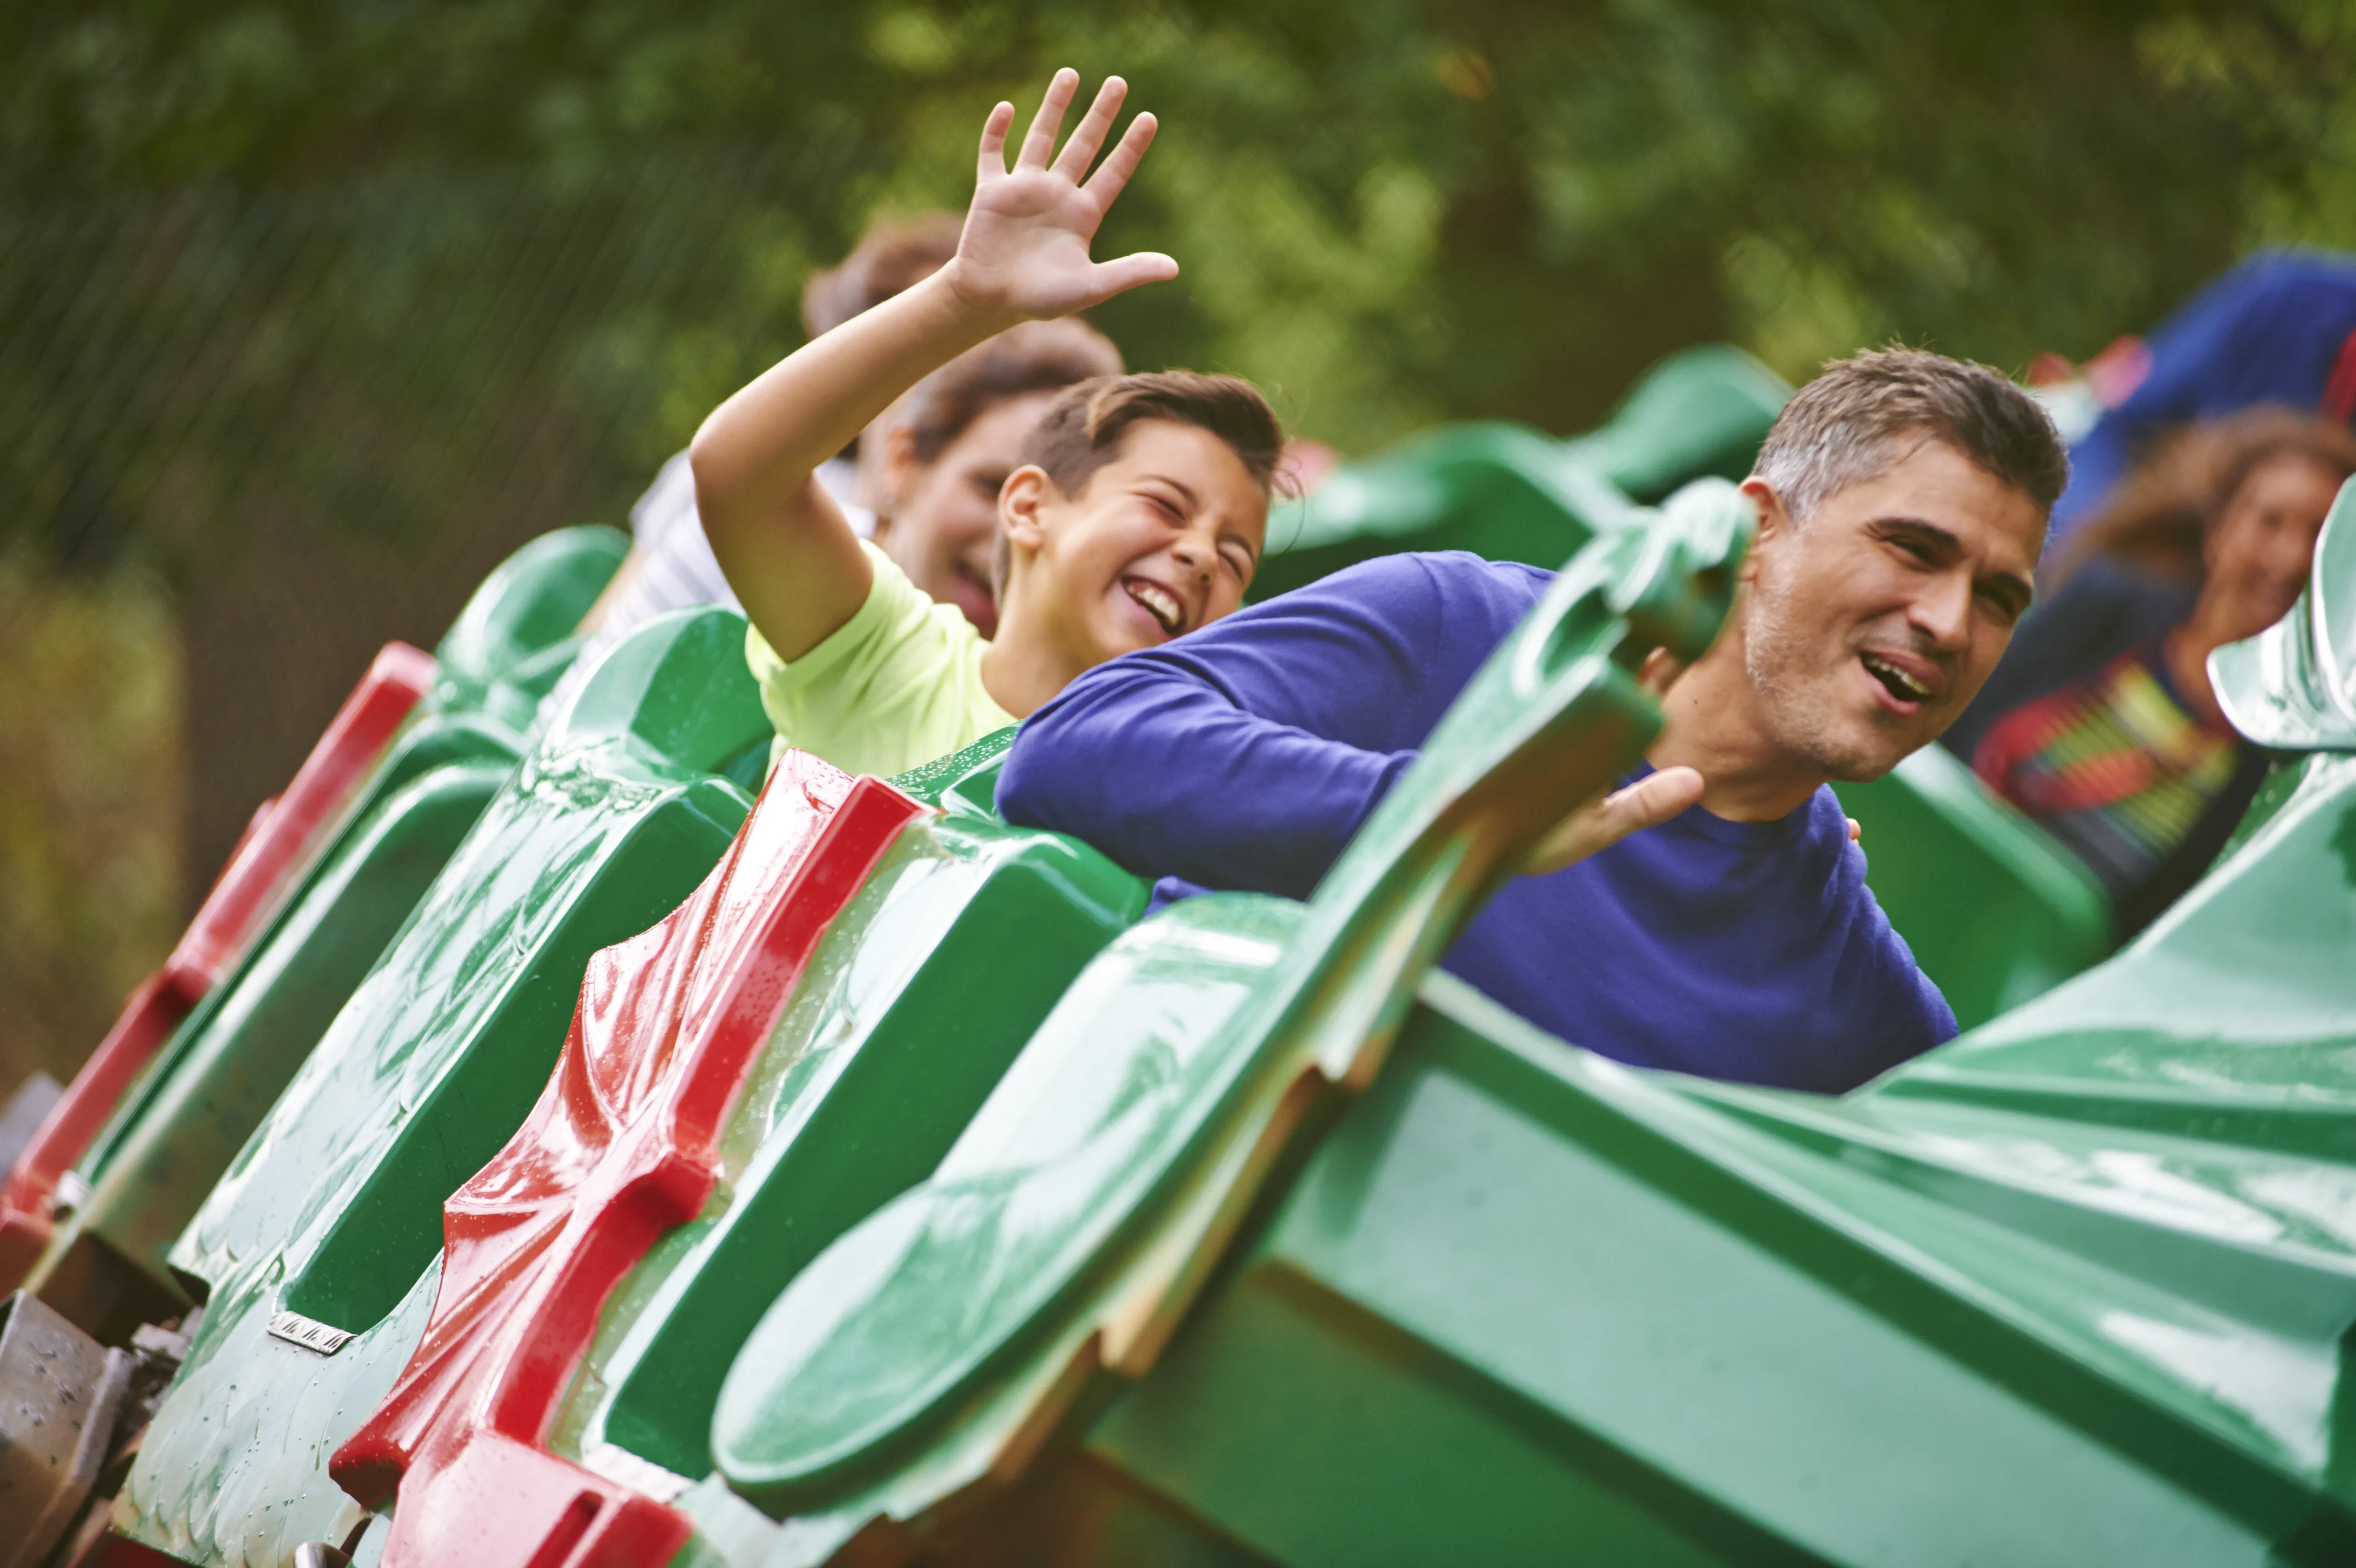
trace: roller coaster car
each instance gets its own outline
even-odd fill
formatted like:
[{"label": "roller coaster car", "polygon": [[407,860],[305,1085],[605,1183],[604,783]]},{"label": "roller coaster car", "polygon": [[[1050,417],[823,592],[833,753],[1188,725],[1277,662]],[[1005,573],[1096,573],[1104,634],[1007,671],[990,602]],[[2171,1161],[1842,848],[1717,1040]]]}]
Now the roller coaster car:
[{"label": "roller coaster car", "polygon": [[[365,1502],[398,1498],[382,1563],[659,1563],[691,1538],[688,1519],[661,1504],[713,1467],[707,1436],[731,1355],[809,1259],[903,1190],[953,1164],[1015,1082],[1067,1081],[1074,1045],[1125,1039],[1142,1087],[1171,1044],[1217,1022],[1296,918],[1284,901],[1211,900],[1118,936],[1144,904],[1144,888],[1087,849],[1053,835],[1006,829],[983,809],[997,748],[987,745],[905,786],[948,805],[937,815],[876,781],[860,781],[827,833],[847,844],[828,892],[766,844],[781,773],[720,872],[664,925],[594,963],[566,1055],[531,1121],[446,1208],[444,1281],[421,1347],[386,1401],[334,1457],[331,1473]],[[1398,796],[1394,819],[1334,880],[1396,916],[1383,933],[1344,920],[1316,938],[1353,976],[1347,987],[1293,975],[1375,1031],[1351,1051],[1377,1050],[1385,987],[1429,961],[1455,923],[1567,800],[1628,763],[1657,721],[1616,662],[1622,639],[1697,654],[1716,627],[1744,504],[1724,485],[1692,496],[1656,529],[1616,529],[1566,573],[1540,619],[1437,743],[1450,758]],[[862,790],[896,838],[888,851],[844,827]],[[738,931],[824,928],[825,944],[749,940]],[[1241,1072],[1234,1055],[1196,1071]]]},{"label": "roller coaster car", "polygon": [[438,1277],[442,1205],[521,1125],[554,1066],[592,954],[654,925],[718,862],[750,805],[727,772],[756,778],[770,734],[744,661],[742,617],[711,609],[663,617],[614,646],[485,810],[171,1251],[172,1268],[207,1308],[177,1381],[156,1413],[116,1504],[117,1527],[152,1548],[199,1561],[283,1562],[304,1540],[332,1539],[359,1511],[324,1476],[327,1453],[380,1396],[415,1344]]},{"label": "roller coaster car", "polygon": [[[108,1343],[120,1344],[137,1321],[174,1317],[187,1305],[165,1262],[170,1245],[517,762],[538,702],[580,646],[572,629],[619,562],[627,542],[613,529],[576,528],[536,539],[490,574],[428,661],[397,644],[378,663],[408,672],[423,695],[359,779],[307,865],[292,873],[284,898],[227,976],[180,1024],[78,1164],[68,1205],[28,1283],[50,1306]],[[348,753],[354,731],[338,720],[319,753]],[[346,711],[361,706],[373,687],[366,682]]]},{"label": "roller coaster car", "polygon": [[[2346,758],[2310,759],[2256,811],[2229,861],[2126,955],[1999,1022],[1837,1102],[1621,1069],[1548,1039],[1442,976],[1429,962],[1566,795],[1624,767],[1651,734],[1649,705],[1626,699],[1612,655],[1707,643],[1711,524],[1697,496],[1683,523],[1604,539],[1574,563],[1308,906],[1239,895],[1194,900],[1133,928],[1088,963],[924,1179],[845,1230],[843,1203],[813,1232],[801,1205],[864,1173],[854,1161],[907,1163],[888,1136],[832,1141],[813,1133],[834,1105],[832,1054],[813,1041],[856,1043],[864,1066],[877,1037],[857,1030],[873,1011],[810,989],[756,1060],[728,1059],[724,1091],[755,1109],[738,1143],[772,1189],[796,1155],[816,1196],[766,1189],[744,1177],[703,1223],[663,1241],[635,1228],[644,1263],[541,1273],[468,1369],[490,1372],[461,1401],[439,1391],[487,1292],[444,1297],[449,1327],[335,1462],[338,1476],[380,1498],[410,1465],[383,1563],[1544,1561],[1568,1539],[1614,1561],[2342,1562],[2356,1548],[2351,1500],[2333,1479],[2340,1339],[2356,1323],[2356,1186],[2342,1071],[2349,882],[2319,889],[2319,852],[2356,832],[2356,774]],[[744,1341],[711,1412],[713,1474],[681,1434],[707,1409],[699,1388],[660,1408],[742,1332],[744,1294],[715,1296],[714,1236],[787,1253],[790,1282]],[[905,930],[843,924],[833,969],[919,962]],[[502,1168],[555,1165],[528,1135],[450,1210],[454,1264]],[[2286,633],[2329,651],[2336,603],[2324,577]],[[562,1322],[552,1362],[521,1376],[521,1324]],[[2350,714],[2348,680],[2309,682],[2310,710]],[[947,1030],[902,1048],[947,1066],[960,1060]]]},{"label": "roller coaster car", "polygon": [[[1234,989],[1188,985],[1192,1006],[1086,1022],[1085,976],[931,1179],[846,1234],[797,1277],[736,1359],[714,1420],[717,1474],[679,1499],[701,1533],[677,1563],[1373,1563],[1596,1561],[1660,1563],[2339,1563],[2356,1558],[2344,1346],[2356,1322],[2356,1082],[2346,1050],[2356,1003],[2356,485],[2331,521],[2302,611],[2217,663],[2230,707],[2333,747],[2288,765],[2210,878],[2119,956],[1843,1099],[1749,1089],[1621,1068],[1544,1036],[1442,975],[1425,977],[1378,1076],[1353,1074],[1349,1043],[1381,1031],[1322,1025],[1316,997],[1382,1011],[1363,972],[1341,985],[1295,972],[1350,883],[1339,872],[1306,912],[1269,923],[1258,976],[1232,946],[1206,959]],[[1145,965],[1165,915],[1105,955]],[[1240,915],[1197,904],[1194,923],[1233,942]]]},{"label": "roller coaster car", "polygon": [[[1311,905],[1227,896],[1182,904],[1113,942],[1056,1006],[929,1178],[848,1230],[796,1276],[737,1354],[713,1415],[714,1475],[684,1490],[649,1464],[605,1492],[562,1470],[484,1467],[468,1485],[404,1493],[384,1560],[686,1563],[1549,1561],[1569,1541],[1603,1561],[2334,1563],[2356,1552],[2340,1366],[2356,1306],[2356,1093],[2345,1061],[2356,917],[2356,756],[2319,752],[2285,773],[2212,876],[2125,953],[2081,978],[1840,1101],[1622,1070],[1546,1037],[1425,965],[1541,810],[1531,783],[1558,787],[1643,745],[1642,708],[1547,730],[1503,699],[1515,668],[1594,675],[1594,646],[1541,614],[1500,657]],[[2228,700],[2311,741],[2356,741],[2344,599],[2356,585],[2354,489],[2297,615],[2218,664]],[[606,1306],[629,1339],[680,1301],[624,1287]],[[661,1494],[694,1530],[657,1531]]]},{"label": "roller coaster car", "polygon": [[[1601,432],[1559,445],[1509,427],[1460,427],[1363,465],[1318,496],[1267,589],[1397,548],[1463,548],[1569,568],[1310,905],[1217,894],[1138,922],[1144,888],[1081,845],[999,823],[990,795],[1003,737],[887,784],[790,757],[745,815],[769,737],[741,663],[742,621],[708,611],[658,623],[612,651],[488,804],[451,809],[438,871],[387,946],[333,891],[401,790],[358,806],[83,1165],[92,1190],[48,1251],[43,1287],[86,1314],[159,1298],[92,1290],[76,1255],[207,1305],[115,1503],[118,1545],[205,1565],[356,1562],[552,1568],[647,1563],[1543,1561],[1574,1540],[1612,1561],[2341,1561],[2349,1540],[2329,1405],[2346,1303],[2342,1042],[2349,901],[2317,857],[2356,833],[2356,782],[2329,756],[2282,772],[2210,880],[2120,958],[2034,1002],[2105,945],[2101,904],[2076,863],[1936,756],[1857,793],[1876,892],[1965,1020],[2004,1018],[1844,1101],[1743,1090],[1618,1068],[1546,1037],[1428,966],[1465,915],[1567,799],[1638,755],[1657,718],[1620,667],[1656,642],[1698,653],[1723,611],[1746,513],[1723,485],[1683,493],[1662,517],[1634,504],[1699,469],[1742,473],[1782,392],[1749,362],[1703,350],[1644,382]],[[2301,737],[2356,734],[2345,629],[2356,525],[2334,518],[2301,619],[2228,688]],[[484,691],[513,738],[564,656]],[[250,1118],[209,1144],[193,1125],[221,1104]],[[230,1141],[261,1122],[209,1197]]]}]

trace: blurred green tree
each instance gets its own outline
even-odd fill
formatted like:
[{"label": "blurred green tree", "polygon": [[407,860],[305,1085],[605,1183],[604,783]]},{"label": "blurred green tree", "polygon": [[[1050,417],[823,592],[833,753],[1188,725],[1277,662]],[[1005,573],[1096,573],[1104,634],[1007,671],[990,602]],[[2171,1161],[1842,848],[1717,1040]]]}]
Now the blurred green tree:
[{"label": "blurred green tree", "polygon": [[2140,5],[2097,0],[1894,7],[1860,0],[1767,7],[1711,0],[1561,4],[1185,0],[1112,7],[1070,0],[954,5],[904,0],[858,6],[379,0],[328,7],[218,0],[161,7],[108,1],[75,8],[16,8],[0,25],[0,164],[15,200],[218,182],[285,189],[410,171],[527,170],[561,186],[659,151],[829,147],[830,177],[784,198],[756,187],[703,239],[744,259],[726,307],[678,325],[704,347],[669,344],[663,321],[637,323],[634,367],[674,380],[638,411],[649,450],[677,440],[730,377],[794,341],[789,289],[756,286],[779,246],[796,268],[841,248],[874,201],[955,203],[965,190],[972,131],[991,95],[1033,96],[1051,62],[1126,72],[1168,129],[1110,242],[1168,248],[1190,268],[1180,284],[1104,313],[1141,359],[1221,363],[1274,383],[1310,432],[1361,447],[1439,416],[1496,413],[1562,429],[1589,421],[1651,357],[1697,337],[1736,336],[1794,376],[1861,342],[1896,336],[2014,367],[2043,347],[2083,351],[2153,318],[2258,233],[2298,239],[2343,210],[2301,183],[2352,139],[2332,61],[2346,59],[2344,7],[2312,0]]},{"label": "blurred green tree", "polygon": [[[873,209],[963,203],[980,119],[999,95],[1028,112],[1053,65],[1125,73],[1164,133],[1103,242],[1178,255],[1181,280],[1110,303],[1098,316],[1137,363],[1231,368],[1260,381],[1301,430],[1359,452],[1437,419],[1502,415],[1564,432],[1590,423],[1653,357],[1697,339],[1733,338],[1797,380],[1826,358],[1894,336],[2018,369],[2040,348],[2081,356],[2149,323],[2254,242],[2356,243],[2356,24],[2345,0],[1963,0],[1943,6],[1837,0],[1767,6],[1733,0],[875,0],[819,5],[633,0],[86,0],[76,5],[0,5],[0,551],[20,573],[103,573],[125,560],[174,591],[187,709],[186,889],[200,891],[255,803],[282,784],[377,644],[394,635],[430,644],[481,573],[525,536],[566,522],[620,519],[631,496],[725,392],[798,342],[801,281],[848,246]],[[16,915],[96,939],[80,912]],[[82,704],[91,725],[146,710],[129,702]],[[147,756],[129,731],[86,754]],[[80,699],[25,691],[26,711]],[[152,953],[77,972],[132,972]],[[100,886],[68,869],[40,886]],[[158,646],[146,620],[123,644]]]}]

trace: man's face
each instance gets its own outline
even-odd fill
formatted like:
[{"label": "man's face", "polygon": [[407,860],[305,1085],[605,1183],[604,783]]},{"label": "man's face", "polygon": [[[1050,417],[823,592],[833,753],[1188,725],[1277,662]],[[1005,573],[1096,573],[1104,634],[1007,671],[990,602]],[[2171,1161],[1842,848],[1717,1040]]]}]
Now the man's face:
[{"label": "man's face", "polygon": [[1944,442],[1901,434],[1901,459],[1880,475],[1826,496],[1805,522],[1794,522],[1771,487],[1754,478],[1744,486],[1762,505],[1760,535],[1750,565],[1741,631],[1745,661],[1765,737],[1833,780],[1875,779],[1940,734],[1970,701],[1999,659],[2030,600],[2032,574],[2045,530],[2045,516],[2029,496],[1999,481]]}]

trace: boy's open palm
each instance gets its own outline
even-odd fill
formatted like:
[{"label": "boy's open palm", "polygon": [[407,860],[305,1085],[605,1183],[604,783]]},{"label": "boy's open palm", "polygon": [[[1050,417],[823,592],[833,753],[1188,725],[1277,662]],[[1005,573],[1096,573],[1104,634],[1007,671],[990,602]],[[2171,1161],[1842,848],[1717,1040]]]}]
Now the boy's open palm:
[{"label": "boy's open palm", "polygon": [[1104,217],[1136,168],[1155,132],[1151,114],[1138,114],[1092,177],[1086,178],[1126,96],[1121,78],[1108,78],[1058,155],[1055,144],[1080,81],[1076,71],[1057,70],[1010,172],[1003,153],[1014,112],[1003,101],[991,112],[981,135],[976,191],[949,273],[958,293],[979,307],[1037,320],[1078,312],[1137,285],[1175,277],[1178,264],[1167,255],[1144,251],[1103,263],[1092,261],[1087,250]]}]

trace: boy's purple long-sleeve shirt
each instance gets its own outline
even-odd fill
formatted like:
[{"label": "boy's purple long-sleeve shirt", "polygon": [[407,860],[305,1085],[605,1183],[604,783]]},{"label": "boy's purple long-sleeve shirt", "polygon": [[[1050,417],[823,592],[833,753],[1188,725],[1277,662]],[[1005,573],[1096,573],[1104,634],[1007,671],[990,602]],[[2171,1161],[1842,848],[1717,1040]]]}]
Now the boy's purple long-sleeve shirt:
[{"label": "boy's purple long-sleeve shirt", "polygon": [[[1157,649],[1125,656],[1087,674],[1024,723],[998,784],[998,805],[1008,821],[1075,834],[1136,873],[1162,880],[1162,899],[1215,887],[1306,898],[1485,658],[1538,601],[1551,574],[1454,552],[1396,555],[1358,565]],[[1952,1013],[1877,906],[1832,792],[1820,788],[1804,807],[1776,823],[1737,823],[1695,809],[1557,874],[1508,882],[1444,959],[1444,967],[1550,1032],[1622,1061],[1741,1082],[1827,1092],[1847,1089],[1956,1033]]]}]

